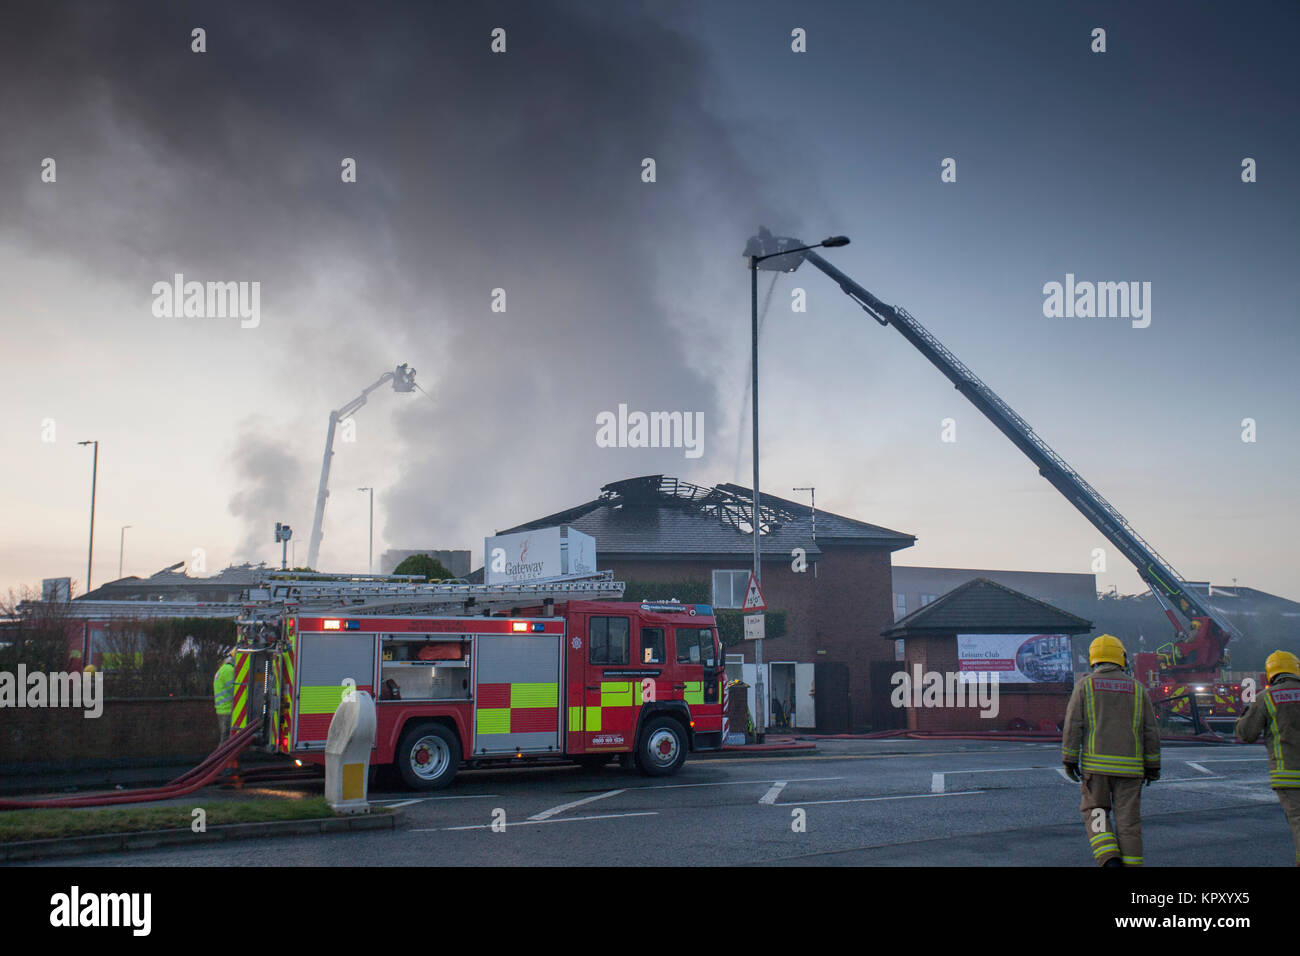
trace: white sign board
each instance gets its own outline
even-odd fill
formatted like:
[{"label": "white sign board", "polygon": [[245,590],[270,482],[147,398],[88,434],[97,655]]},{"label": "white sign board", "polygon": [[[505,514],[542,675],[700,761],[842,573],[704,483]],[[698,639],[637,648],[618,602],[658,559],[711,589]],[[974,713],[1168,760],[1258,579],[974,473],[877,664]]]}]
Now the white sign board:
[{"label": "white sign board", "polygon": [[1071,683],[1073,679],[1072,653],[1070,637],[1059,634],[1019,635],[1001,634],[958,635],[958,670],[964,672],[985,672],[993,674],[998,681],[1004,683]]},{"label": "white sign board", "polygon": [[49,602],[66,602],[70,600],[71,579],[67,577],[61,578],[50,578],[42,580],[42,601]]},{"label": "white sign board", "polygon": [[567,536],[563,540],[563,573],[570,575],[581,575],[594,574],[596,570],[596,543],[595,538],[567,527]]},{"label": "white sign board", "polygon": [[765,618],[763,613],[744,616],[744,640],[760,640],[764,639],[765,631]]},{"label": "white sign board", "polygon": [[560,577],[564,574],[561,549],[561,528],[553,527],[485,538],[485,584],[523,584]]}]

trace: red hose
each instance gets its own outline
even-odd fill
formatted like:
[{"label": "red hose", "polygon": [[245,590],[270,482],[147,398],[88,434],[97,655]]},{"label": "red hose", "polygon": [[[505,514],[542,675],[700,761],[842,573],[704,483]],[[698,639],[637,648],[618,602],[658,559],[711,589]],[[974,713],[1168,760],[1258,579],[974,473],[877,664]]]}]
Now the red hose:
[{"label": "red hose", "polygon": [[230,760],[247,748],[252,742],[258,727],[250,726],[229,738],[198,765],[163,786],[132,791],[117,791],[76,795],[38,800],[0,800],[0,810],[85,807],[164,800],[187,795],[207,785],[218,776]]}]

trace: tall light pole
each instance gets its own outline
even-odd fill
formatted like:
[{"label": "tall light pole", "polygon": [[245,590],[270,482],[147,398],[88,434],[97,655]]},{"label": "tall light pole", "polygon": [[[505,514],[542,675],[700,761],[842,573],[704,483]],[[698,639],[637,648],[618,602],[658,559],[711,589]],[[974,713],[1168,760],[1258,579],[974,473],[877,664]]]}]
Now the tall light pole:
[{"label": "tall light pole", "polygon": [[[751,275],[751,335],[753,492],[752,515],[753,537],[753,575],[761,587],[760,527],[761,521],[759,480],[758,419],[758,311],[757,274],[759,263],[766,260],[821,247],[829,248],[847,245],[850,240],[844,236],[832,236],[817,244],[786,247],[783,242],[764,228],[760,228],[758,235],[748,241],[744,255],[748,258]],[[757,738],[761,743],[765,737],[765,709],[762,649],[762,639],[755,641],[756,684],[755,691],[756,714],[755,729]],[[778,264],[767,267],[771,271],[793,271]],[[800,262],[796,258],[794,267]]]},{"label": "tall light pole", "polygon": [[93,562],[93,549],[94,517],[97,480],[97,462],[98,440],[88,440],[77,443],[82,446],[93,445],[92,486],[88,558],[86,593],[90,593],[92,586],[91,582]]},{"label": "tall light pole", "polygon": [[363,487],[356,490],[369,493],[369,513],[370,517],[369,528],[369,548],[368,573],[373,574],[373,487]]},{"label": "tall light pole", "polygon": [[119,558],[119,579],[122,579],[123,569],[124,543],[124,534],[125,530],[131,527],[129,524],[125,526],[121,526]]}]

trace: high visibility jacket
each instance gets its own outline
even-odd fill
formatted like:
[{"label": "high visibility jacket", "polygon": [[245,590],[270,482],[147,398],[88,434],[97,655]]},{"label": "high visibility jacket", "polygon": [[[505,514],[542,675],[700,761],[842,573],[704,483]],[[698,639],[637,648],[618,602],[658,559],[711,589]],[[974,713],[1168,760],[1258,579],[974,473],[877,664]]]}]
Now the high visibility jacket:
[{"label": "high visibility jacket", "polygon": [[1153,707],[1144,687],[1115,664],[1103,663],[1076,682],[1067,708],[1062,746],[1062,762],[1079,764],[1084,772],[1123,777],[1143,777],[1147,769],[1158,769],[1160,765],[1160,741]]},{"label": "high visibility jacket", "polygon": [[232,664],[226,661],[221,666],[214,677],[213,686],[215,710],[218,715],[226,715],[232,712],[235,687],[235,670]]},{"label": "high visibility jacket", "polygon": [[1276,789],[1300,789],[1300,679],[1289,675],[1281,675],[1251,703],[1245,714],[1235,722],[1235,735],[1245,743],[1255,743],[1262,731],[1268,753],[1270,785]]}]

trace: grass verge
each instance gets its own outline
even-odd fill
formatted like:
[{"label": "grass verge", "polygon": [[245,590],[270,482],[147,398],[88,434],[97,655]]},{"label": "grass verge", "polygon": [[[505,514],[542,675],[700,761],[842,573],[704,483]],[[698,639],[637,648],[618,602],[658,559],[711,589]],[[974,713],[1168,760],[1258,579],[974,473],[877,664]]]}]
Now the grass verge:
[{"label": "grass verge", "polygon": [[207,805],[199,798],[192,803],[153,807],[95,808],[73,809],[60,808],[0,811],[0,842],[8,842],[166,829],[190,829],[194,819],[192,811],[201,806],[206,812],[206,825],[301,820],[336,816],[323,797],[292,799],[267,797],[236,801],[213,801]]}]

